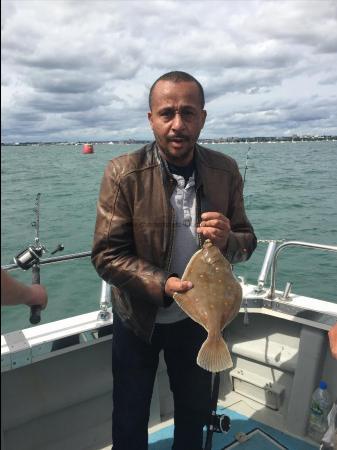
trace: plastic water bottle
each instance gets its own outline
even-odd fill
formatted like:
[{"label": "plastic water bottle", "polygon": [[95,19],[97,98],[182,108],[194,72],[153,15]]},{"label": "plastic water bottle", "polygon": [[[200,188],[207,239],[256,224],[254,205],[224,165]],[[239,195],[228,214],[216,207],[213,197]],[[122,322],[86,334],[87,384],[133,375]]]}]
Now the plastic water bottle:
[{"label": "plastic water bottle", "polygon": [[309,419],[308,424],[308,433],[311,438],[317,442],[320,442],[328,426],[327,417],[332,403],[329,394],[327,390],[327,384],[323,381],[321,381],[318,388],[313,392],[311,402]]}]

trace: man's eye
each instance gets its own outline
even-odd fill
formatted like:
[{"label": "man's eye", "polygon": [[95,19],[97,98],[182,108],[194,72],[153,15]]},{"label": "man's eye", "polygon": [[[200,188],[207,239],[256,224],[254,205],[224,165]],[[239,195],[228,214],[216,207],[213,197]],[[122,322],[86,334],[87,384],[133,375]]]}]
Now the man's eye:
[{"label": "man's eye", "polygon": [[194,111],[190,110],[184,110],[186,111],[182,111],[181,114],[183,117],[188,118],[192,118],[194,115]]},{"label": "man's eye", "polygon": [[164,111],[159,115],[165,119],[169,119],[173,117],[174,115],[175,114],[171,111]]}]

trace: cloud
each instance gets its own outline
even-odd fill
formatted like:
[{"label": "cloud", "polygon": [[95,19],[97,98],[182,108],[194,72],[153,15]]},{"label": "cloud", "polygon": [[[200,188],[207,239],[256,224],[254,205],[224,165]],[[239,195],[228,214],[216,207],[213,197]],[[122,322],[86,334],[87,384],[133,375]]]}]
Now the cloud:
[{"label": "cloud", "polygon": [[[203,137],[297,133],[337,134],[335,97],[337,80],[336,58],[337,50],[337,3],[333,0],[247,1],[184,1],[184,8],[179,0],[107,1],[68,1],[46,2],[27,0],[3,0],[2,5],[2,136],[3,141],[66,140],[70,135],[80,139],[109,139],[152,138],[146,117],[148,90],[156,78],[169,70],[185,70],[198,78],[205,88],[208,116]],[[286,106],[293,105],[292,112]]]},{"label": "cloud", "polygon": [[[337,112],[335,106],[337,102],[337,94],[327,100],[317,97],[305,99],[300,103],[294,100],[284,101],[280,100],[276,102],[272,101],[267,101],[258,106],[247,109],[246,108],[236,109],[210,118],[210,124],[214,137],[235,136],[267,136],[301,134],[329,134],[329,129],[335,126],[337,119]],[[226,134],[222,133],[218,133],[221,124],[225,124]],[[239,131],[244,129],[245,133]]]}]

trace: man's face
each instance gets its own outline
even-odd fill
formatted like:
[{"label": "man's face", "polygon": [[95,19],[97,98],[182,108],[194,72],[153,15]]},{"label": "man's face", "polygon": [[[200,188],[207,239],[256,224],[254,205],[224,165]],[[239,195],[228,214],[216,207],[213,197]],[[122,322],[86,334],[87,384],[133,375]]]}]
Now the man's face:
[{"label": "man's face", "polygon": [[152,95],[152,101],[151,110],[148,114],[148,118],[158,146],[168,162],[181,166],[187,165],[193,158],[194,147],[206,118],[206,111],[202,109],[199,89],[196,83],[183,81],[179,82],[174,82],[165,80],[161,80],[155,85]]}]

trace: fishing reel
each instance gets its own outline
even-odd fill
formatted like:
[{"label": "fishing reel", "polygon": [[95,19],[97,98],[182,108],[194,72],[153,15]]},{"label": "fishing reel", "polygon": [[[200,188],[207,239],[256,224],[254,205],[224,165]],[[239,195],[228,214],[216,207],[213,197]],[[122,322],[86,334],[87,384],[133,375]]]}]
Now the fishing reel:
[{"label": "fishing reel", "polygon": [[[47,250],[45,246],[40,244],[36,245],[32,245],[27,248],[21,252],[15,257],[13,259],[15,263],[19,267],[24,270],[27,270],[31,268],[35,265],[39,264],[40,259]],[[64,248],[63,244],[59,244],[51,253],[52,255],[59,251],[62,251]]]},{"label": "fishing reel", "polygon": [[[36,197],[36,201],[35,206],[33,210],[35,214],[35,221],[33,221],[31,225],[35,228],[35,242],[27,248],[21,252],[15,257],[13,259],[15,263],[19,267],[24,270],[28,270],[34,266],[38,266],[42,256],[47,250],[45,245],[41,244],[39,235],[40,215],[40,198],[41,194],[39,192]],[[51,252],[52,255],[58,251],[62,251],[65,247],[61,244],[59,244],[54,251]]]},{"label": "fishing reel", "polygon": [[223,414],[223,415],[216,414],[213,419],[213,432],[222,433],[227,433],[230,429],[231,425],[230,418],[227,416]]},{"label": "fishing reel", "polygon": [[13,258],[14,261],[21,269],[26,270],[30,269],[34,264],[38,264],[41,257],[46,250],[44,246],[38,246],[32,245],[27,248],[18,254],[17,256]]},{"label": "fishing reel", "polygon": [[217,414],[216,413],[214,408],[212,411],[210,422],[207,427],[206,441],[203,450],[212,450],[212,443],[213,433],[221,433],[225,434],[228,433],[231,427],[231,422],[229,416]]}]

